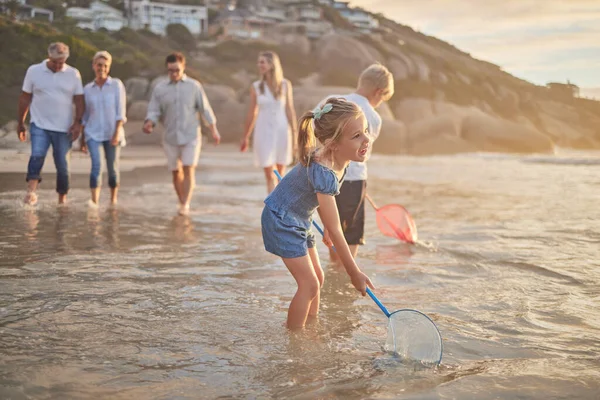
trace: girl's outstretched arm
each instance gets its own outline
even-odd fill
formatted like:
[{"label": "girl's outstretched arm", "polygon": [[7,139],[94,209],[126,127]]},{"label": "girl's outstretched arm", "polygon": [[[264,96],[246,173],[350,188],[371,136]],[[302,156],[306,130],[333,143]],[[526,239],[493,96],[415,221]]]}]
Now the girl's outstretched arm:
[{"label": "girl's outstretched arm", "polygon": [[367,286],[373,289],[375,288],[369,279],[360,269],[355,262],[344,236],[341,226],[337,207],[334,196],[318,193],[317,194],[319,205],[319,214],[323,223],[328,231],[332,242],[339,257],[355,288],[365,296]]}]

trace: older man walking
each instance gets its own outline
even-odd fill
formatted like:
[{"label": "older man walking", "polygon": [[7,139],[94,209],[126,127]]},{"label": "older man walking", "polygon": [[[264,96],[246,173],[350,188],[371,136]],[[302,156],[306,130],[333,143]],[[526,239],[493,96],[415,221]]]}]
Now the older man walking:
[{"label": "older man walking", "polygon": [[161,119],[166,128],[163,145],[167,158],[168,166],[173,175],[173,183],[179,202],[179,214],[184,215],[188,214],[193,190],[195,185],[195,172],[201,148],[200,128],[197,113],[199,112],[208,125],[216,145],[220,142],[220,136],[216,126],[216,119],[201,84],[197,80],[187,77],[185,73],[185,56],[180,53],[173,53],[166,57],[165,63],[170,80],[159,83],[153,90],[148,108],[147,116],[143,129],[145,133],[151,133],[156,123]]},{"label": "older man walking", "polygon": [[[48,58],[42,62],[29,67],[25,77],[18,105],[18,126],[17,130],[20,140],[24,142],[26,138],[25,120],[29,110],[31,114],[30,123],[31,150],[26,179],[28,183],[28,191],[23,202],[33,205],[37,202],[36,190],[41,180],[41,172],[50,144],[53,149],[53,157],[57,172],[56,190],[58,194],[58,204],[65,204],[69,187],[69,159],[72,142],[77,139],[81,132],[83,115],[85,106],[83,88],[80,74],[78,70],[66,64],[66,60],[69,56],[69,48],[65,43],[58,42],[50,44],[48,48]],[[73,103],[75,103],[75,115],[73,118]]]}]

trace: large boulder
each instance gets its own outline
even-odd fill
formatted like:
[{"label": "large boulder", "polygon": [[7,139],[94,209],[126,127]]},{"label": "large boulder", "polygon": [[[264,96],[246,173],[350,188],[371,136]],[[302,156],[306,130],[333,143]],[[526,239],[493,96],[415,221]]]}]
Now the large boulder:
[{"label": "large boulder", "polygon": [[432,101],[428,99],[418,98],[406,98],[399,102],[395,107],[394,112],[396,119],[403,121],[404,123],[408,125],[416,121],[432,117],[434,113]]},{"label": "large boulder", "polygon": [[147,78],[137,77],[133,77],[125,80],[125,86],[127,98],[127,104],[140,100],[145,100],[147,95],[149,85],[149,81]]},{"label": "large boulder", "polygon": [[455,154],[460,153],[475,152],[478,150],[476,146],[469,142],[457,136],[443,134],[441,135],[414,142],[409,137],[409,151],[411,155],[419,156],[423,156],[447,154]]},{"label": "large boulder", "polygon": [[157,84],[164,81],[166,82],[169,79],[167,75],[162,75],[155,77],[151,82],[148,89],[148,90],[146,94],[146,100],[150,100],[153,91]]},{"label": "large boulder", "polygon": [[164,132],[164,127],[160,123],[156,125],[152,133],[148,134],[144,133],[142,129],[143,125],[143,121],[128,121],[124,126],[126,137],[127,145],[162,145],[162,140]]},{"label": "large boulder", "polygon": [[30,148],[30,144],[26,141],[27,142],[21,142],[17,134],[17,130],[18,124],[16,120],[11,120],[4,125],[0,130],[0,149],[16,149],[21,151],[25,151]]},{"label": "large boulder", "polygon": [[[405,123],[408,129],[407,144],[410,153],[416,155],[443,154],[450,154],[458,152],[482,151],[499,152],[540,152],[544,153],[553,152],[554,148],[553,141],[536,129],[530,121],[519,123],[498,118],[489,114],[478,108],[461,106],[451,103],[419,98],[408,98],[403,100],[395,106],[395,114],[397,118]],[[505,94],[506,99],[511,96]]]},{"label": "large boulder", "polygon": [[583,148],[598,148],[600,145],[600,116],[566,104],[553,101],[539,101],[536,103],[538,110],[538,116],[544,130],[558,145],[566,147]]},{"label": "large boulder", "polygon": [[230,101],[237,101],[236,94],[233,88],[225,85],[211,84],[204,84],[203,87],[205,91],[207,97],[209,101],[213,107],[220,105],[222,103]]},{"label": "large boulder", "polygon": [[0,139],[0,149],[15,149],[21,151],[26,151],[30,149],[30,143],[26,141],[25,143],[20,141],[16,130],[11,131],[5,131],[5,133]]},{"label": "large boulder", "polygon": [[[394,57],[403,63],[407,75],[406,78],[417,74],[417,67],[413,59],[408,55],[401,51],[397,51],[393,53],[393,57]],[[390,70],[394,75],[395,80],[402,79],[403,71],[399,70],[397,72],[401,75],[397,76],[391,68]],[[392,61],[391,66],[398,66],[400,65],[395,65]],[[393,61],[395,59],[393,58],[390,60]]]},{"label": "large boulder", "polygon": [[[251,73],[246,70],[246,69],[240,69],[230,77],[234,79],[234,80],[238,82],[240,87],[249,88],[252,83],[256,80],[258,79],[258,77],[256,73]],[[245,89],[246,94],[247,93],[249,89]]]},{"label": "large boulder", "polygon": [[18,126],[18,122],[16,120],[12,120],[8,122],[1,128],[6,132],[16,131]]},{"label": "large boulder", "polygon": [[132,103],[129,107],[127,111],[127,119],[130,121],[144,121],[147,115],[148,101],[143,100],[139,100]]},{"label": "large boulder", "polygon": [[[244,131],[245,118],[247,114],[247,105],[239,102],[231,102],[229,103],[224,103],[219,107],[214,109],[217,120],[217,126],[221,135],[223,142],[236,142],[240,140]],[[208,134],[208,130],[204,129],[205,133]]]},{"label": "large boulder", "polygon": [[388,118],[383,118],[381,131],[379,137],[373,144],[373,152],[387,154],[406,154],[408,151],[407,143],[408,139],[406,126],[400,121]]},{"label": "large boulder", "polygon": [[593,131],[565,121],[545,113],[539,113],[539,117],[543,125],[544,129],[550,137],[557,145],[565,147],[585,148],[594,147],[593,142],[589,142],[589,139],[593,139]]},{"label": "large boulder", "polygon": [[550,153],[554,152],[554,146],[552,142],[549,138],[538,131],[511,121],[501,119],[481,113],[473,113],[462,120],[461,132],[460,137],[476,146],[478,150],[490,152],[509,152],[532,153]]},{"label": "large boulder", "polygon": [[281,35],[277,35],[273,38],[280,46],[284,46],[289,48],[293,48],[298,53],[306,56],[310,54],[311,50],[311,44],[309,39],[305,35],[293,34],[283,34]]},{"label": "large boulder", "polygon": [[248,109],[248,105],[238,101],[236,92],[228,86],[222,85],[205,84],[204,87],[206,95],[214,111],[217,121],[217,126],[222,137],[222,142],[234,142],[239,140],[243,133],[245,120]]},{"label": "large boulder", "polygon": [[296,112],[299,117],[307,111],[312,110],[322,101],[331,96],[342,95],[352,93],[355,89],[351,87],[323,86],[302,86],[294,88],[294,103]]},{"label": "large boulder", "polygon": [[395,80],[403,80],[409,78],[410,74],[410,68],[405,61],[399,58],[392,58],[385,63],[386,66],[393,75]]},{"label": "large boulder", "polygon": [[431,71],[427,62],[420,57],[414,55],[413,59],[414,63],[415,63],[417,75],[420,81],[429,81],[430,77]]},{"label": "large boulder", "polygon": [[355,81],[363,70],[371,64],[378,61],[383,62],[384,60],[381,54],[376,50],[370,46],[350,36],[338,34],[329,34],[320,38],[317,42],[315,47],[316,51],[316,64],[323,76],[342,78],[349,80]]},{"label": "large boulder", "polygon": [[460,119],[455,118],[455,116],[448,114],[443,115],[439,115],[420,120],[409,125],[408,128],[409,130],[411,143],[430,140],[433,138],[444,135],[458,137],[460,134]]},{"label": "large boulder", "polygon": [[376,109],[376,110],[382,118],[383,119],[395,119],[394,115],[389,104],[386,102],[382,102]]}]

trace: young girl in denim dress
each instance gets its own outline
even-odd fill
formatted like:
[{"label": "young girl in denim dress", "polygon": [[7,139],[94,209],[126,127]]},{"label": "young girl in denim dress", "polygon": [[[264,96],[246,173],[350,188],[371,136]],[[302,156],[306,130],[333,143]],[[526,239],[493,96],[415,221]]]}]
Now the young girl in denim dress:
[{"label": "young girl in denim dress", "polygon": [[350,161],[364,161],[369,147],[369,139],[366,120],[360,108],[353,103],[342,99],[330,98],[324,105],[304,114],[299,121],[298,146],[299,163],[287,174],[266,199],[261,221],[264,245],[268,252],[280,256],[296,281],[298,287],[288,310],[287,327],[291,329],[303,328],[308,317],[317,315],[324,276],[315,246],[315,240],[310,228],[314,211],[318,210],[320,218],[328,231],[330,240],[326,240],[326,245],[335,247],[341,261],[355,288],[365,296],[367,286],[374,289],[370,280],[357,266],[344,238],[334,197],[338,194],[345,171]]}]

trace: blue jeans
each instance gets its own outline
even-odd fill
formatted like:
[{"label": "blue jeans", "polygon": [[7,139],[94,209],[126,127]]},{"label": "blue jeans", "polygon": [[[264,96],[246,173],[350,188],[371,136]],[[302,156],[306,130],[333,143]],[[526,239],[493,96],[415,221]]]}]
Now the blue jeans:
[{"label": "blue jeans", "polygon": [[97,141],[90,139],[86,139],[86,142],[91,159],[90,188],[98,188],[101,184],[101,164],[100,147],[102,146],[104,150],[109,179],[108,177],[109,188],[117,188],[119,184],[119,177],[118,162],[120,147],[118,146],[112,146],[110,141]]},{"label": "blue jeans", "polygon": [[31,149],[31,154],[28,165],[26,180],[37,180],[41,183],[41,171],[50,145],[52,145],[54,161],[57,173],[56,190],[59,194],[67,194],[69,190],[69,164],[70,152],[72,144],[71,137],[67,132],[60,132],[47,130],[37,127],[33,122],[30,125]]}]

